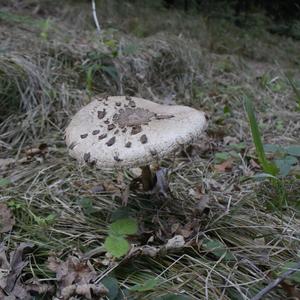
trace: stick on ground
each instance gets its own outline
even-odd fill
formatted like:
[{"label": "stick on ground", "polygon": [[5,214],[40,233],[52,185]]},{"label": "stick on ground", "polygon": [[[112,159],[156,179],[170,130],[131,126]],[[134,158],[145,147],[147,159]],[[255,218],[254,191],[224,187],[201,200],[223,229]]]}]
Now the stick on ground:
[{"label": "stick on ground", "polygon": [[291,268],[269,284],[256,295],[250,300],[259,300],[261,299],[268,293],[282,282],[291,275],[297,271],[299,271],[300,269],[300,261],[292,268]]}]

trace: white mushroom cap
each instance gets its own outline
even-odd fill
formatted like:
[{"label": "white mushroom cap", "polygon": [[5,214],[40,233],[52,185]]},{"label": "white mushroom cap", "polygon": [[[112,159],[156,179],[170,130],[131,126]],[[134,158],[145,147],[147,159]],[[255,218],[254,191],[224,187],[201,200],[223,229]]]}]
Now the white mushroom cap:
[{"label": "white mushroom cap", "polygon": [[71,156],[82,162],[94,164],[98,167],[133,167],[146,165],[152,162],[156,159],[160,159],[166,156],[171,152],[177,149],[179,145],[187,144],[198,138],[202,134],[206,127],[206,119],[204,113],[189,107],[183,106],[171,106],[161,105],[148,100],[133,97],[117,96],[118,97],[97,98],[79,111],[75,115],[66,129],[66,143],[69,148]]}]

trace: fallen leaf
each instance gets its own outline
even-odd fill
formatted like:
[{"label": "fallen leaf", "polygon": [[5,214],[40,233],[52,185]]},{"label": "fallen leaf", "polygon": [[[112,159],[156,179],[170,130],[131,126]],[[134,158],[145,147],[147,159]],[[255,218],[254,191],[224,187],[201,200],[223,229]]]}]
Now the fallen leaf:
[{"label": "fallen leaf", "polygon": [[5,203],[0,203],[0,233],[3,233],[11,231],[13,226],[15,225],[15,219],[10,210]]},{"label": "fallen leaf", "polygon": [[235,161],[231,158],[227,160],[220,164],[215,165],[214,167],[215,171],[220,172],[224,172],[229,171],[231,170],[233,166],[233,161]]},{"label": "fallen leaf", "polygon": [[85,297],[85,299],[92,299],[92,295],[98,298],[95,299],[102,299],[98,297],[100,297],[105,295],[108,293],[108,289],[101,283],[97,284],[83,284],[79,285],[75,284],[68,286],[62,289],[61,294],[62,298],[67,300],[76,295]]},{"label": "fallen leaf", "polygon": [[79,296],[83,296],[88,299],[92,299],[92,294],[98,297],[97,300],[101,296],[105,296],[108,291],[101,283],[97,284],[94,283],[97,277],[97,273],[93,268],[89,261],[80,257],[73,256],[69,255],[65,261],[53,256],[48,258],[48,268],[52,271],[56,273],[56,278],[58,282],[59,286],[57,293],[57,297],[61,297],[64,299],[70,299],[70,297],[78,295]]},{"label": "fallen leaf", "polygon": [[23,257],[26,250],[33,248],[33,244],[27,243],[21,243],[15,250],[10,253],[10,261],[8,262],[7,256],[8,256],[5,252],[6,248],[2,246],[0,248],[0,287],[2,291],[0,289],[0,295],[1,297],[4,291],[7,296],[2,299],[16,299],[29,300],[33,298],[27,291],[25,285],[21,281],[21,274],[23,269],[28,263],[28,261],[25,261]]},{"label": "fallen leaf", "polygon": [[254,169],[261,170],[261,167],[255,160],[251,159],[250,162],[250,166]]},{"label": "fallen leaf", "polygon": [[42,295],[49,294],[54,294],[55,288],[54,290],[54,286],[49,284],[40,282],[38,280],[34,280],[30,279],[32,280],[27,281],[25,287],[26,291],[32,293],[32,292],[35,293]]}]

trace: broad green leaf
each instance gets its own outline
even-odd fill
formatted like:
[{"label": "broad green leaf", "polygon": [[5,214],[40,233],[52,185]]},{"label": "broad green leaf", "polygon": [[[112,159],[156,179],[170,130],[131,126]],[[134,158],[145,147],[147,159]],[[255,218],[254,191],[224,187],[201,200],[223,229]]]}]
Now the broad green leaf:
[{"label": "broad green leaf", "polygon": [[225,260],[233,260],[234,258],[234,257],[230,251],[229,251],[223,243],[217,240],[205,240],[203,243],[203,248],[208,251],[210,251],[216,256],[219,258],[223,256]]},{"label": "broad green leaf", "polygon": [[[298,263],[299,262],[288,262],[282,267],[279,273],[279,275],[281,275],[291,269],[295,269]],[[297,271],[288,277],[288,279],[295,281],[296,283],[300,283],[300,269],[297,270]]]},{"label": "broad green leaf", "polygon": [[120,219],[112,223],[109,227],[109,232],[113,234],[114,235],[131,235],[136,233],[138,229],[138,225],[136,220],[135,219],[127,218],[123,218],[125,219]]},{"label": "broad green leaf", "polygon": [[111,254],[115,257],[118,258],[126,254],[129,250],[130,246],[128,242],[125,238],[121,236],[117,236],[109,235],[106,239],[104,245],[105,249]]},{"label": "broad green leaf", "polygon": [[219,153],[215,153],[215,158],[218,162],[222,162],[227,160],[231,157],[229,153],[225,152],[217,152]]},{"label": "broad green leaf", "polygon": [[231,150],[229,153],[232,158],[239,158],[240,157],[238,152],[234,151],[236,150]]},{"label": "broad green leaf", "polygon": [[146,280],[143,284],[138,284],[130,288],[131,291],[136,291],[141,292],[153,290],[156,288],[159,282],[159,279],[155,278],[151,278],[153,279]]},{"label": "broad green leaf", "polygon": [[191,300],[193,299],[189,297],[184,295],[169,294],[164,296],[163,296],[155,300]]},{"label": "broad green leaf", "polygon": [[299,156],[300,158],[300,145],[293,145],[285,147],[286,152],[290,155],[295,156]]},{"label": "broad green leaf", "polygon": [[117,299],[118,296],[120,291],[119,287],[118,282],[115,278],[111,277],[106,277],[100,282],[108,289],[108,293],[107,296],[109,300],[113,300]]},{"label": "broad green leaf", "polygon": [[229,145],[229,146],[237,151],[240,151],[245,149],[246,148],[246,144],[244,142],[240,142],[242,143],[234,144],[234,143]]},{"label": "broad green leaf", "polygon": [[293,156],[287,156],[283,158],[275,160],[275,163],[280,172],[278,173],[282,176],[287,176],[289,173],[293,165],[297,163],[299,161]]},{"label": "broad green leaf", "polygon": [[0,187],[3,187],[7,185],[11,184],[11,183],[10,179],[6,178],[0,178]]},{"label": "broad green leaf", "polygon": [[281,152],[285,152],[283,148],[279,145],[269,144],[264,144],[264,150],[265,152],[274,153]]}]

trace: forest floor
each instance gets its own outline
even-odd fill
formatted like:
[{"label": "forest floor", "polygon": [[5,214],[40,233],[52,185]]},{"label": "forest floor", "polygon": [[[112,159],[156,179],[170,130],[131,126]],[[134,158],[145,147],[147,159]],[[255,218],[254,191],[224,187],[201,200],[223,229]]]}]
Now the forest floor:
[{"label": "forest floor", "polygon": [[[244,27],[236,27],[229,18],[205,17],[173,10],[159,10],[106,0],[97,8],[102,31],[100,36],[95,29],[90,5],[78,2],[72,5],[47,1],[15,1],[2,5],[0,13],[0,216],[0,299],[124,299],[251,299],[269,283],[300,260],[300,169],[299,165],[300,123],[300,91],[300,41],[270,33],[267,29],[272,23],[260,15],[251,15]],[[64,130],[75,112],[95,95],[132,95],[167,104],[184,104],[206,112],[209,116],[209,126],[204,137],[188,148],[161,162],[169,171],[171,195],[165,199],[132,190],[125,196],[123,191],[135,174],[134,170],[125,170],[122,175],[114,170],[98,170],[80,165],[69,156],[64,140]],[[112,256],[103,245],[113,222],[128,217],[138,224],[138,231],[126,237],[131,251],[119,258]],[[276,161],[281,173],[273,177],[267,176],[259,162],[243,103],[245,99],[252,100],[268,158]],[[263,299],[286,299],[299,296],[300,272],[298,271],[271,290]],[[127,207],[122,206],[125,197],[129,197]],[[175,235],[180,243],[171,244]]]}]

